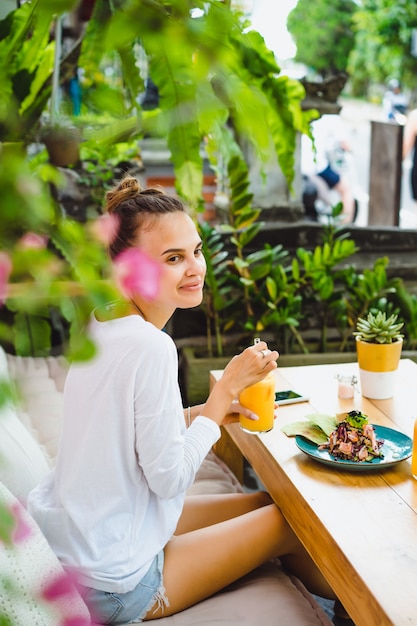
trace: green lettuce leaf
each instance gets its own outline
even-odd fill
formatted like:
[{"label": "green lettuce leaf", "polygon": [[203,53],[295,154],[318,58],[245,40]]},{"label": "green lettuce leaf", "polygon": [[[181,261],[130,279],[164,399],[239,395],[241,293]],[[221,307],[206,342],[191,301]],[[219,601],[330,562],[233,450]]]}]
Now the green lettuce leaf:
[{"label": "green lettuce leaf", "polygon": [[306,421],[300,421],[285,425],[280,430],[289,437],[299,435],[303,436],[318,445],[327,442],[330,434],[337,427],[337,421],[335,416],[317,413],[318,414],[311,414],[306,416]]}]

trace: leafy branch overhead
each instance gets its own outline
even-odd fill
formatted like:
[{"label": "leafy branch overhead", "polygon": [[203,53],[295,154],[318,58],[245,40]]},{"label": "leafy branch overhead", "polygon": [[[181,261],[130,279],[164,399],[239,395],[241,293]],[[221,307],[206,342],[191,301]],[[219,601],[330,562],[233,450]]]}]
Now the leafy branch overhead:
[{"label": "leafy branch overhead", "polygon": [[254,146],[260,158],[266,161],[274,150],[290,186],[293,180],[294,156],[297,131],[307,132],[311,114],[301,111],[301,101],[306,93],[299,82],[279,75],[280,69],[258,32],[247,29],[249,25],[242,15],[231,10],[228,4],[212,0],[201,4],[199,17],[192,17],[188,3],[173,1],[162,4],[132,0],[120,10],[116,10],[106,25],[105,46],[122,50],[131,49],[140,43],[148,59],[150,76],[159,89],[160,107],[157,115],[152,118],[153,130],[166,132],[175,170],[179,193],[196,204],[201,194],[202,176],[201,143],[229,122],[239,135],[247,138]]},{"label": "leafy branch overhead", "polygon": [[[194,209],[201,205],[203,170],[201,150],[204,143],[214,169],[219,158],[228,164],[233,157],[244,162],[239,140],[242,136],[252,144],[261,159],[269,160],[274,151],[290,184],[293,174],[293,156],[297,131],[307,130],[308,114],[302,112],[300,104],[305,92],[298,82],[279,76],[280,70],[260,35],[253,30],[243,15],[231,9],[230,4],[211,0],[189,3],[182,0],[96,0],[93,13],[61,59],[58,78],[62,88],[77,68],[82,69],[84,119],[76,120],[82,128],[83,140],[82,149],[111,151],[111,146],[123,138],[139,139],[146,135],[168,138],[178,190]],[[73,338],[86,319],[86,312],[105,298],[98,285],[109,270],[87,228],[78,228],[60,215],[60,208],[50,191],[62,185],[62,176],[40,157],[26,158],[25,147],[39,141],[44,122],[48,117],[56,52],[55,37],[57,18],[77,9],[78,0],[32,0],[12,10],[0,23],[0,141],[20,142],[23,153],[12,158],[1,152],[0,182],[3,202],[0,246],[11,269],[10,278],[18,298],[9,297],[7,303],[14,319],[18,320],[19,338],[45,336],[43,322],[54,307],[62,313]],[[143,110],[140,103],[147,71],[159,90],[159,107],[152,111]],[[251,208],[247,185],[240,196],[238,170],[231,170],[233,198],[237,208]],[[30,259],[19,243],[29,231],[41,237],[44,247],[32,250]],[[243,232],[247,216],[235,217],[242,246],[255,235],[259,226],[252,222],[250,230]],[[75,283],[85,299],[81,308],[79,293],[72,299],[70,283]],[[236,260],[235,279],[245,279],[245,272]],[[33,299],[33,284],[39,284],[37,301]],[[258,215],[254,212],[250,219],[255,223]],[[30,346],[21,350],[30,353]]]}]

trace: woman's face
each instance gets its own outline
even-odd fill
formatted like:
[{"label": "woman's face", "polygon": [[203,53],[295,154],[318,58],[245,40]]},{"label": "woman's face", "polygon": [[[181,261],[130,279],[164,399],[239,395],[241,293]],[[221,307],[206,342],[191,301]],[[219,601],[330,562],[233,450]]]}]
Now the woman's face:
[{"label": "woman's face", "polygon": [[147,318],[152,321],[152,312],[165,313],[168,319],[176,308],[191,308],[199,305],[202,300],[204,279],[206,271],[206,264],[202,251],[202,243],[192,219],[185,213],[179,211],[161,215],[144,223],[138,238],[138,245],[142,250],[162,267],[160,287],[157,297],[150,303],[142,304],[148,313]]}]

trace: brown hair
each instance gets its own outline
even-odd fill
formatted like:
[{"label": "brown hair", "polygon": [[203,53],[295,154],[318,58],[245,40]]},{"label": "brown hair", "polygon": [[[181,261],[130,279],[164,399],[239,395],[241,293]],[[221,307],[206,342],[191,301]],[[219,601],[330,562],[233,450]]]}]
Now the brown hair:
[{"label": "brown hair", "polygon": [[169,195],[161,189],[151,188],[143,189],[137,179],[128,175],[115,187],[106,193],[106,199],[104,210],[117,216],[119,221],[116,235],[109,247],[110,257],[114,258],[125,249],[137,245],[138,232],[142,227],[146,217],[160,215],[180,211],[184,212],[185,208],[182,202],[177,198]]}]

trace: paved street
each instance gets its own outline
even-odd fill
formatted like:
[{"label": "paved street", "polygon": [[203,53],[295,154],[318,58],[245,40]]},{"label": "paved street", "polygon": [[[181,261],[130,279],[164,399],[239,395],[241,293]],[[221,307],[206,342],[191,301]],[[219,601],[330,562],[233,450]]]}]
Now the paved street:
[{"label": "paved street", "polygon": [[[359,215],[356,223],[361,226],[367,225],[367,218],[369,194],[369,180],[371,133],[371,121],[383,121],[381,107],[370,103],[342,98],[340,101],[343,105],[341,116],[345,123],[349,134],[353,157],[354,169],[353,182],[357,198],[359,199]],[[402,181],[400,223],[400,228],[417,228],[417,209],[411,196],[409,179],[410,175],[411,161],[408,157],[403,163],[402,172]]]}]

